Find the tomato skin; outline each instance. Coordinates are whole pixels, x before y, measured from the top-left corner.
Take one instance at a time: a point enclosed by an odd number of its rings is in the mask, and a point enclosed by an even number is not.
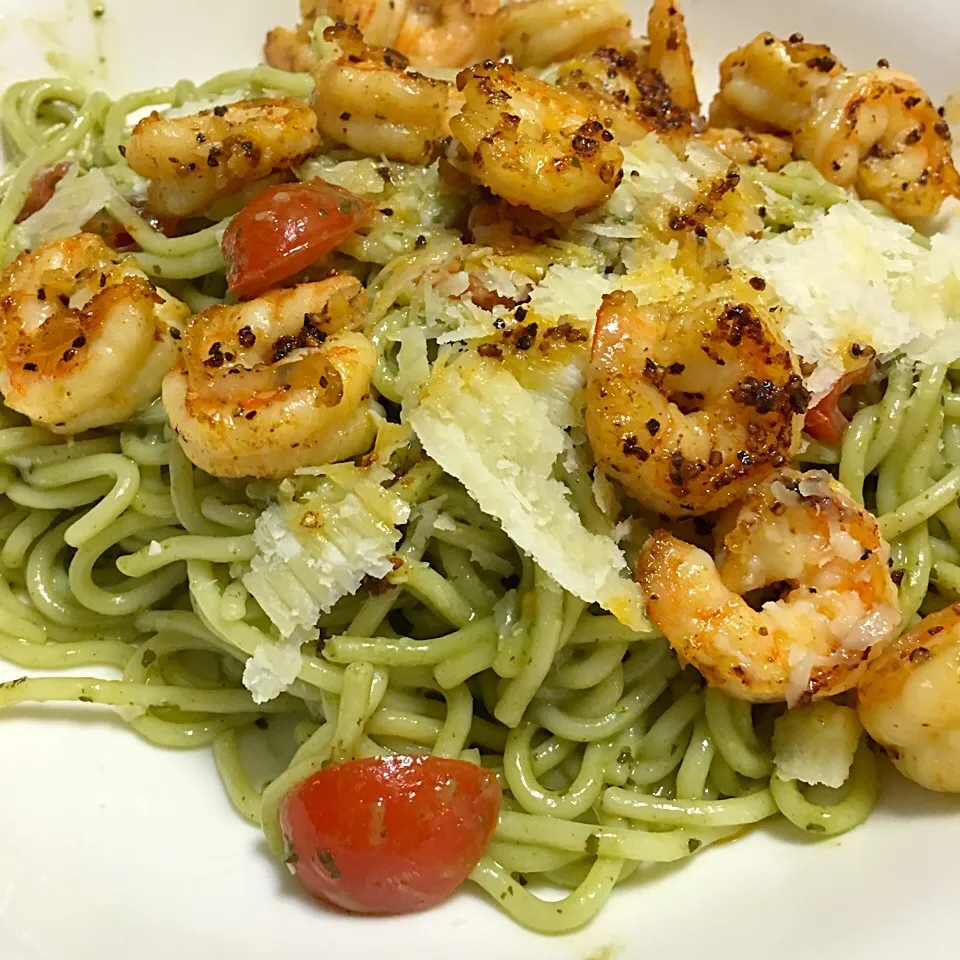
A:
[[[16,219],[16,224],[21,222],[40,210],[52,199],[57,185],[69,172],[71,163],[64,161],[42,170],[32,179],[29,191],[22,207]]]
[[[252,199],[233,220],[223,236],[222,247],[228,266],[227,278],[230,290],[243,299],[256,297],[305,269],[333,250],[358,229],[368,223],[373,211],[373,203],[342,188],[316,178],[305,183],[283,184],[268,188]]]
[[[849,421],[839,408],[839,399],[850,387],[866,381],[869,377],[871,368],[867,365],[847,372],[836,383],[830,393],[807,411],[803,430],[812,438],[827,446],[837,446],[842,440],[844,432],[849,425]]]
[[[280,812],[281,827],[292,854],[288,861],[307,890],[320,900],[350,912],[369,914],[397,914],[425,909],[447,898],[468,876],[488,844],[496,827],[502,791],[493,773],[464,761],[428,756],[387,756],[360,759],[326,767],[295,787],[284,800]]]

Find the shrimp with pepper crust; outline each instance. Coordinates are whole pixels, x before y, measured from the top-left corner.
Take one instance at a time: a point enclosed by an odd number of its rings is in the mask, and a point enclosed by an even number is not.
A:
[[[747,166],[763,166],[774,172],[778,171],[794,159],[794,147],[788,139],[771,134],[750,132],[729,127],[713,127],[705,130],[698,136],[701,140],[735,163]]]
[[[720,89],[711,108],[711,125],[729,126],[732,118],[758,131],[792,133],[804,122],[819,94],[835,78],[843,74],[844,68],[828,46],[808,43],[798,34],[785,41],[769,33],[762,33],[747,44],[729,54],[720,65]]]
[[[649,41],[649,65],[659,72],[670,88],[672,98],[680,107],[694,114],[699,113],[700,105],[693,72],[693,62],[688,40],[684,17],[676,0],[654,0],[648,16],[647,32]]]
[[[406,56],[414,66],[426,68],[459,68],[500,53],[500,22],[496,14],[500,4],[498,0],[350,0],[321,0],[300,5],[304,19],[294,31],[279,27],[268,34],[265,51],[269,63],[288,70],[293,66],[311,71],[316,67],[316,56],[311,43],[313,24],[320,15],[357,28],[367,43],[391,48]]]
[[[929,616],[888,644],[868,666],[857,690],[859,716],[866,730],[879,743],[902,774],[930,790],[960,793],[960,698],[956,695],[960,685],[960,604],[954,604]]]
[[[750,302],[731,296],[691,302],[663,303],[640,307],[634,293],[619,291],[606,295],[597,316],[587,388],[586,429],[599,467],[646,507],[671,517],[700,515],[719,510],[742,497],[796,452],[809,398],[796,359]]]
[[[911,218],[935,215],[946,196],[960,196],[960,176],[953,162],[951,134],[948,124],[939,115],[932,101],[912,76],[883,68],[870,72],[840,76],[824,88],[806,119],[793,136],[798,155],[811,161],[829,181],[844,187],[854,187],[860,197],[877,201],[900,218]]]
[[[828,47],[804,43],[798,36],[785,41],[763,34],[727,57],[721,66],[721,83],[716,112],[718,117],[731,112],[759,129],[783,131],[791,135],[797,155],[812,162],[826,179],[842,187],[855,188],[860,197],[877,201],[900,218],[935,215],[945,198],[960,195],[960,178],[952,159],[950,129],[914,77],[884,67],[857,73],[846,72]]]
[[[186,454],[197,465],[214,476],[280,478],[293,474],[298,468],[338,461],[366,451],[375,431],[370,405],[370,382],[377,358],[373,344],[356,330],[364,320],[365,293],[359,281],[352,276],[336,276],[321,282],[273,291],[257,299],[232,306],[215,306],[194,317],[183,333],[180,361],[163,381],[163,404]]]
[[[148,200],[151,209],[158,214],[185,217],[204,211],[217,201],[277,171],[298,166],[316,150],[320,143],[316,116],[306,103],[291,97],[250,99],[201,111],[193,115],[176,118],[163,117],[155,111],[135,126],[126,148],[126,161],[133,170],[150,181]]]
[[[369,155],[382,155],[392,160],[414,164],[427,165],[437,157],[449,132],[447,121],[451,84],[408,70],[409,60],[397,51],[367,44],[356,27],[339,24],[324,29],[324,39],[339,44],[341,55],[318,66],[315,76],[317,92],[314,106],[320,130],[326,137]]]
[[[56,433],[71,434],[124,421],[159,394],[161,380],[176,360],[178,331],[189,315],[187,307],[150,283],[133,258],[119,256],[94,234],[81,234],[56,241],[17,258],[0,277],[0,388],[6,405]]]
[[[715,557],[661,529],[647,541],[638,560],[637,575],[648,596],[648,612],[683,661],[696,667],[710,684],[732,697],[758,702],[785,700],[795,704],[838,694],[854,687],[900,623],[898,599],[888,566],[889,549],[880,536],[875,517],[857,504],[840,484],[823,471],[782,470],[753,489],[739,507],[732,507],[717,529]]]
[[[580,55],[602,46],[627,46],[630,42],[630,19],[620,0],[509,0],[499,11],[500,35],[504,50],[520,68],[542,67]]]
[[[505,62],[488,61],[459,73],[456,86],[465,95],[465,104],[449,125],[459,148],[451,157],[452,164],[510,203],[555,216],[587,211],[607,200],[621,180],[623,155],[612,134],[597,117],[595,107],[584,98],[531,77]]]
[[[557,87],[579,95],[591,103],[620,143],[629,144],[654,132],[676,152],[682,154],[694,132],[693,119],[689,112],[674,101],[669,87],[659,72],[649,67],[642,52],[603,47],[583,56],[562,63],[558,68]]]

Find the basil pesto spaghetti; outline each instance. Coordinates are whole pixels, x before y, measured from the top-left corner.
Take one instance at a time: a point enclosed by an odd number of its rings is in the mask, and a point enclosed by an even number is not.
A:
[[[655,2],[645,46],[629,46],[629,22],[617,5],[598,0],[590,36],[531,38],[555,0],[472,11],[467,32],[437,46],[439,27],[358,27],[313,17],[267,38],[268,65],[110,99],[57,78],[12,84],[0,105],[9,162],[1,180],[0,657],[29,670],[110,667],[117,677],[26,677],[0,685],[0,709],[28,702],[76,701],[112,706],[143,739],[168,748],[211,748],[230,801],[318,898],[361,913],[428,907],[467,875],[518,923],[547,934],[585,925],[643,863],[675,863],[780,813],[803,832],[836,836],[867,819],[878,790],[873,738],[908,776],[934,789],[958,791],[957,760],[928,731],[900,723],[902,672],[929,670],[928,713],[937,717],[960,597],[960,370],[954,241],[899,222],[935,212],[957,189],[945,125],[906,140],[905,150],[923,150],[923,176],[891,187],[882,150],[830,165],[817,123],[863,88],[896,98],[884,69],[859,74],[820,54],[806,112],[788,125],[772,92],[758,117],[737,99],[738,79],[770,86],[762,51],[778,43],[799,63],[827,48],[767,36],[737,52],[703,133],[680,12]],[[377,852],[350,847],[343,825],[306,840],[295,814],[363,772],[386,783],[378,844],[406,844],[408,900],[384,898],[392,877],[374,875]],[[390,812],[388,773],[413,759],[477,819],[471,836],[454,833],[446,888]],[[253,776],[249,751],[269,741],[280,771],[269,781]],[[934,108],[913,79],[897,74],[919,113]],[[790,139],[750,132],[750,123],[798,131]],[[724,110],[740,110],[746,131],[724,123]],[[476,62],[507,50],[514,62]],[[429,808],[441,833],[450,818]]]

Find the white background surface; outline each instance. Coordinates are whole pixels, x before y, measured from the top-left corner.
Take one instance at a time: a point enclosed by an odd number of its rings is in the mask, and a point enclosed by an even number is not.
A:
[[[646,881],[623,888],[588,930],[559,940],[538,937],[516,928],[480,895],[467,890],[443,908],[421,916],[395,920],[361,920],[332,915],[315,906],[269,859],[260,835],[233,813],[219,785],[209,753],[165,752],[145,745],[106,710],[12,709],[0,719],[0,960],[186,960],[378,955],[396,960],[448,957],[467,960],[522,956],[527,960],[585,960],[608,947],[610,959],[715,957],[754,960],[957,958],[960,948],[957,900],[960,888],[960,800],[924,794],[891,777],[878,811],[866,826],[839,840],[814,843],[774,825],[732,844],[713,848],[678,869],[649,871]],[[105,74],[97,64],[85,0],[0,0],[0,88],[17,78],[48,73],[37,39],[70,50],[110,92],[171,82],[186,74],[196,80],[255,60],[264,31],[276,22],[294,23],[295,0],[106,0],[103,42],[108,61]],[[955,0],[686,0],[685,9],[706,89],[720,55],[764,29],[829,42],[848,65],[865,67],[881,56],[918,75],[936,97],[959,86],[960,28]],[[0,664],[0,680],[20,676],[20,670]],[[25,15],[34,23],[26,29],[17,20]]]

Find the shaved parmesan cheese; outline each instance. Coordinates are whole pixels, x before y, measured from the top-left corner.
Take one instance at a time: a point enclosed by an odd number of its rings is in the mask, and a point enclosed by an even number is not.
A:
[[[789,710],[776,721],[773,739],[774,761],[778,775],[785,780],[798,780],[809,785],[820,784],[835,788],[841,787],[847,779],[861,735],[861,727],[855,709],[828,701],[821,702]]]
[[[529,306],[541,319],[554,321],[561,318],[581,321],[592,329],[594,321],[604,295],[615,289],[615,278],[608,277],[591,268],[555,264],[548,269],[543,279],[532,291]]]
[[[43,244],[79,233],[90,219],[104,208],[109,200],[115,195],[114,187],[101,169],[96,168],[84,173],[80,165],[74,165],[57,185],[51,199],[39,210],[14,228],[11,239],[18,249],[34,249]]]
[[[819,365],[807,383],[815,401],[825,395],[844,371],[851,343],[869,344],[885,357],[899,351],[914,359],[926,361],[955,357],[960,341],[960,241],[951,236],[936,236],[928,246],[919,242],[912,228],[875,212],[854,199],[837,204],[790,231],[757,240],[729,233],[722,239],[732,265],[764,278],[784,304],[781,329],[793,348],[805,361]]]
[[[570,502],[566,487],[553,476],[554,467],[565,446],[567,434],[553,423],[533,396],[507,371],[467,353],[457,362],[435,368],[425,395],[409,419],[427,453],[447,472],[460,480],[485,512],[499,519],[509,537],[563,587],[587,602],[598,602],[635,630],[646,626],[642,595],[637,584],[627,578],[625,557],[612,539],[588,531]]]
[[[253,655],[246,662],[242,678],[244,686],[251,692],[254,703],[264,703],[282,694],[296,679],[303,664],[299,646],[294,644],[264,644],[257,645]]]
[[[278,642],[258,649],[245,670],[244,682],[258,703],[277,695],[296,677],[293,660],[299,665],[300,646],[317,638],[316,623],[321,614],[329,611],[340,598],[355,593],[367,576],[381,578],[394,569],[390,559],[402,534],[396,527],[409,519],[409,506],[379,485],[391,475],[385,469],[374,467],[364,470],[349,464],[328,468],[326,477],[288,481],[281,487],[281,500],[268,506],[258,519],[253,536],[257,551],[241,580],[280,634]]]

